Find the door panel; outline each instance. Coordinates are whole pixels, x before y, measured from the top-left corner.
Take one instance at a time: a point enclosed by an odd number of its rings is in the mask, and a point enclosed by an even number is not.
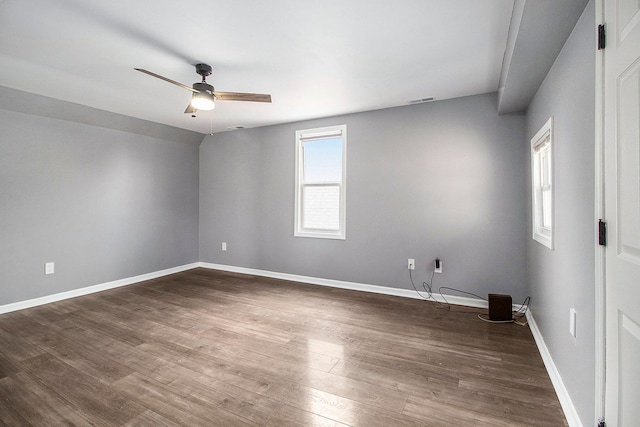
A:
[[[619,25],[618,38],[619,42],[623,42],[626,38],[634,29],[637,26],[640,19],[640,3],[636,0],[618,0],[618,21]]]
[[[618,106],[617,104],[618,118],[617,134],[618,138],[618,230],[618,254],[635,263],[640,265],[640,201],[640,152],[638,144],[638,136],[640,132],[640,125],[638,119],[640,115],[640,59],[622,73],[618,79],[617,90]]]
[[[605,417],[607,426],[637,426],[640,419],[640,326],[640,0],[604,0],[604,15],[607,32],[607,46],[604,52],[604,133],[605,216],[608,224],[610,240],[606,249],[606,278],[605,282],[606,318]]]
[[[629,426],[636,425],[640,419],[640,405],[638,405],[638,398],[640,394],[640,326],[624,314],[620,312],[619,319],[620,330],[618,340],[620,344],[619,380],[620,384],[619,389],[619,403],[620,425],[625,426]]]

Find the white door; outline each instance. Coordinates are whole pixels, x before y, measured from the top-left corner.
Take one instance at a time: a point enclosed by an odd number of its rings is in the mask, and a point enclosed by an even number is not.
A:
[[[640,426],[640,420],[640,0],[605,0],[604,16],[606,25],[607,45],[604,54],[605,67],[604,78],[605,211],[608,228],[608,245],[606,249],[606,366],[605,417],[607,426]]]

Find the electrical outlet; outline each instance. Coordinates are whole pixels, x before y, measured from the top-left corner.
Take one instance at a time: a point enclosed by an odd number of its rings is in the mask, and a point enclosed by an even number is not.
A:
[[[54,274],[55,270],[55,266],[54,262],[49,262],[45,263],[45,269],[44,273],[45,275],[49,275]]]
[[[227,244],[226,242],[222,242],[222,243],[221,247],[222,251],[226,251],[227,249]]]
[[[443,263],[439,258],[436,258],[435,262],[434,260],[434,272],[437,273],[442,273],[443,271]]]
[[[415,260],[413,259],[408,259],[408,269],[411,270],[415,270]]]

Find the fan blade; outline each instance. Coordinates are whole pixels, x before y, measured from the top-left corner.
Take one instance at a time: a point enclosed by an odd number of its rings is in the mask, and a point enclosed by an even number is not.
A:
[[[215,97],[219,100],[223,100],[224,101],[228,100],[239,101],[260,102],[264,102],[271,103],[271,95],[265,94],[246,93],[226,92],[214,92]]]
[[[134,68],[134,70],[144,73],[157,78],[173,84],[180,87],[195,93],[198,93],[198,91],[188,86],[168,78],[157,74],[147,70],[138,68]]]
[[[185,113],[193,114],[194,113],[198,110],[196,109],[189,103],[187,107],[184,112]]]

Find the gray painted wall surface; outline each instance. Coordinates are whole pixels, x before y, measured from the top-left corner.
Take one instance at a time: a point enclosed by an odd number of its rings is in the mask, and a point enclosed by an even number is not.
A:
[[[198,261],[198,145],[183,143],[112,129],[0,109],[0,300],[0,305],[21,301],[156,271]],[[55,261],[55,274],[44,276],[44,262]]]
[[[594,230],[595,152],[595,53],[594,42],[595,14],[594,1],[591,0],[527,111],[527,167],[530,172],[529,141],[549,117],[554,116],[554,124],[555,250],[550,250],[528,237],[529,292],[532,296],[532,311],[547,346],[584,425],[594,425],[595,374],[595,234]],[[577,337],[573,338],[569,332],[569,310],[573,306],[577,311]],[[528,181],[528,223],[530,228],[531,192]]]
[[[139,119],[86,106],[9,88],[4,86],[0,86],[0,108],[12,111],[86,124],[99,127],[103,127],[141,135],[154,137],[166,140],[199,145],[205,135],[199,133],[162,124]]]
[[[444,273],[436,276],[435,287],[447,285],[483,295],[491,292],[510,293],[517,302],[525,297],[526,193],[525,182],[524,117],[520,115],[498,116],[496,112],[496,94],[489,94],[458,99],[219,134],[206,137],[200,148],[200,261],[346,281],[411,289],[406,259],[416,258],[415,278],[418,284],[429,277],[435,257],[443,259]],[[344,123],[348,127],[346,241],[294,237],[294,131]],[[221,242],[228,242],[228,252],[221,251]]]

